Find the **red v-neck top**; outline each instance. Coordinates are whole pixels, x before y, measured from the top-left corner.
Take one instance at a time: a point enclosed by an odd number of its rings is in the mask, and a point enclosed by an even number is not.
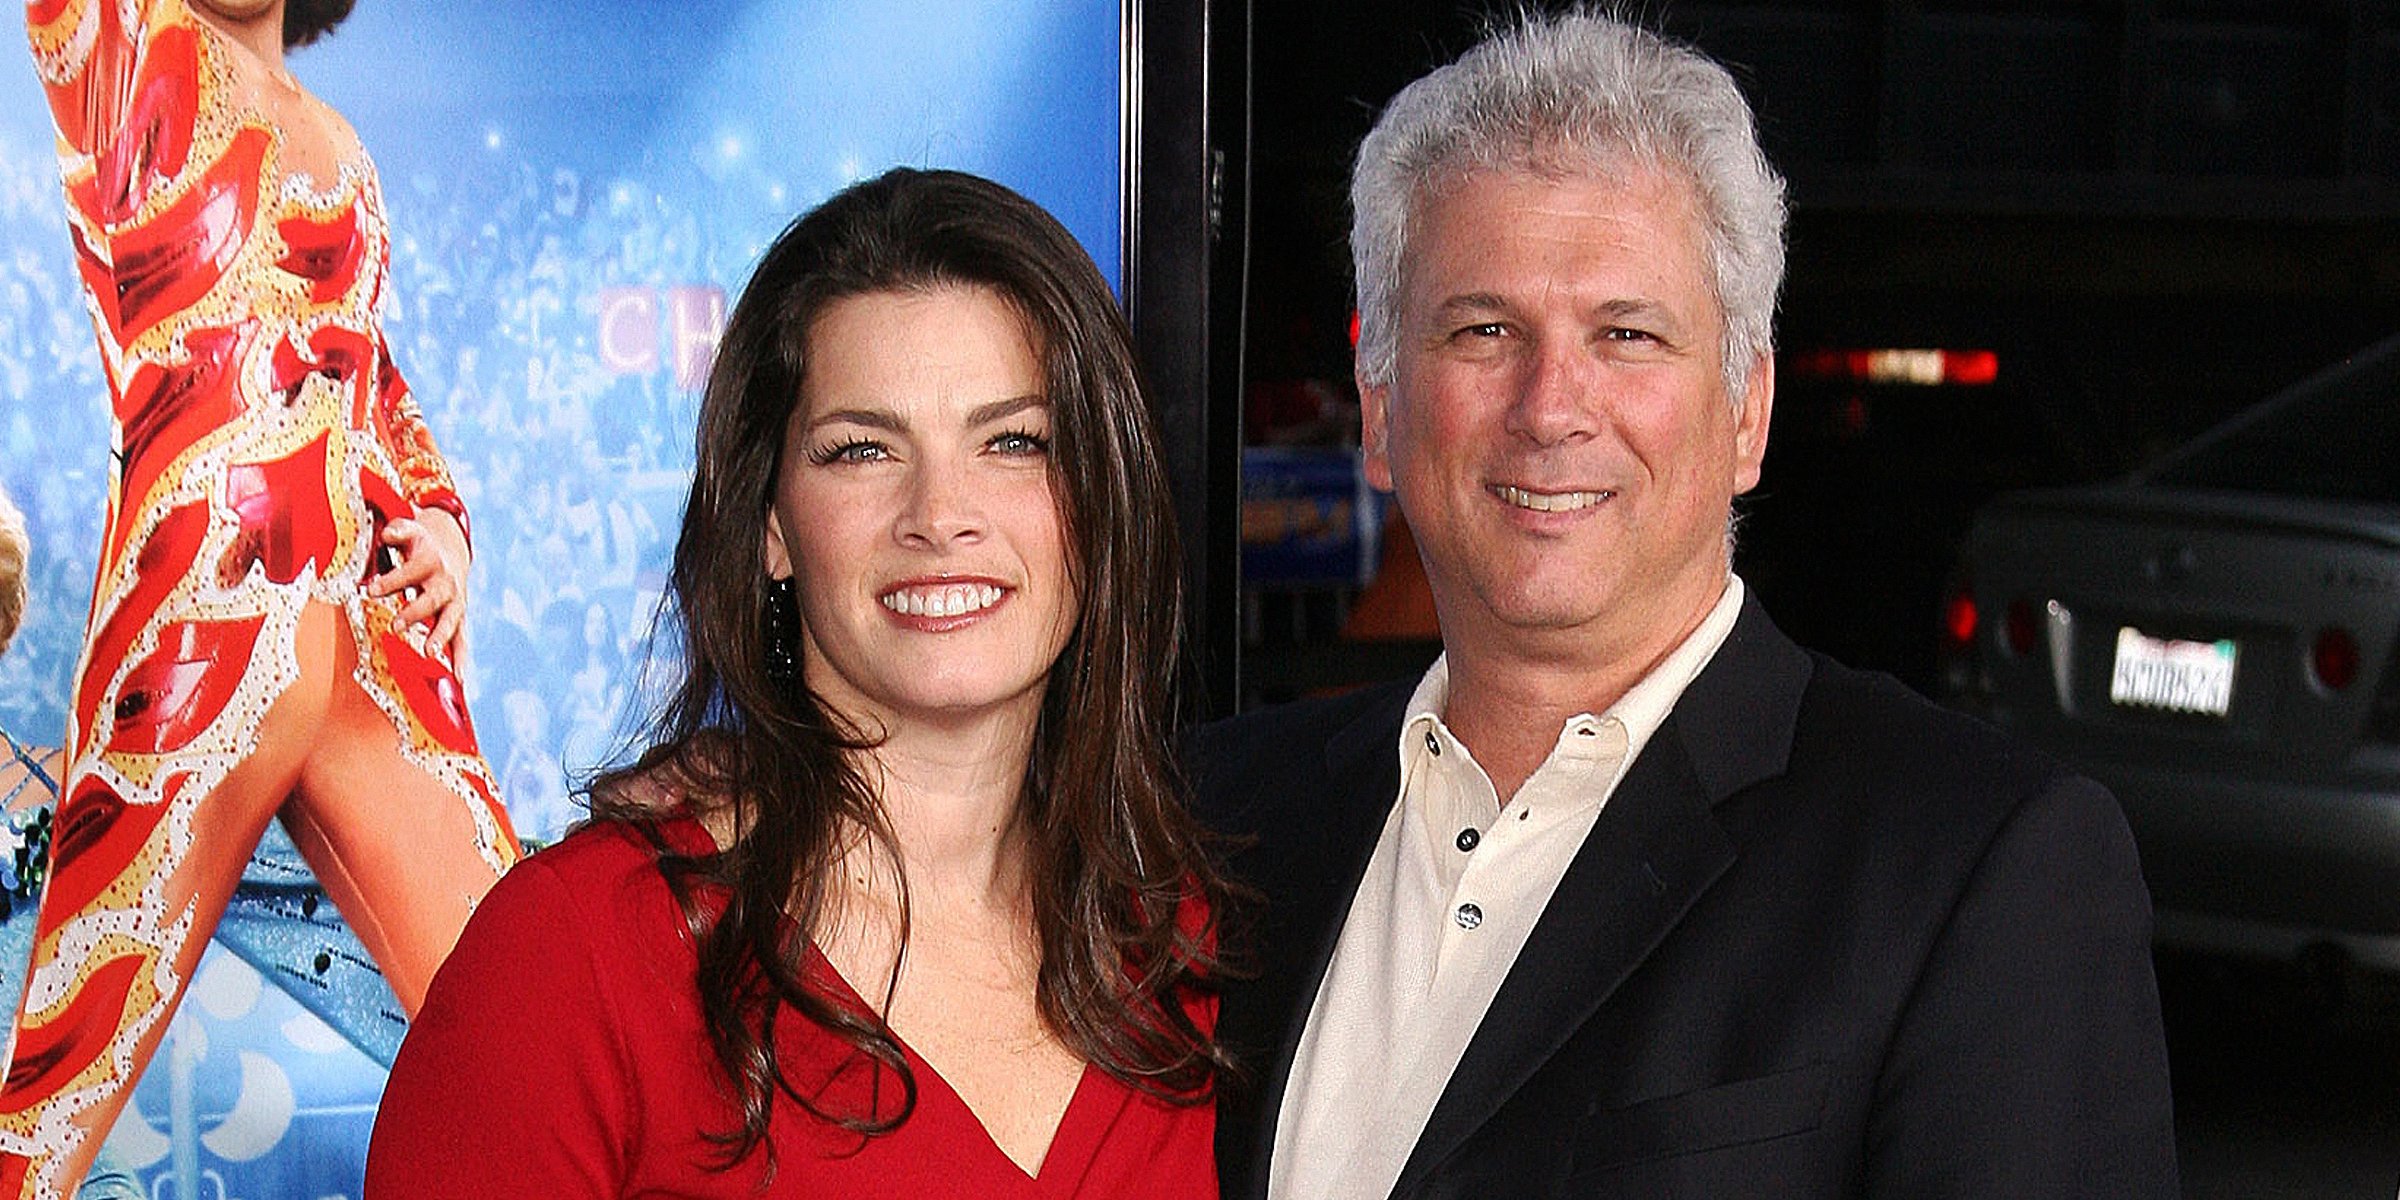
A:
[[[776,1163],[770,1179],[763,1149],[725,1172],[710,1169],[718,1148],[705,1135],[738,1128],[738,1116],[708,1048],[695,983],[696,949],[647,843],[629,827],[600,822],[525,860],[487,895],[432,985],[394,1066],[377,1116],[367,1167],[367,1200],[768,1197],[1203,1200],[1217,1196],[1211,1106],[1170,1105],[1087,1066],[1036,1177],[1029,1177],[999,1149],[965,1103],[923,1059],[904,1046],[918,1089],[915,1113],[893,1133],[865,1140],[813,1117],[787,1096],[777,1096],[768,1132]],[[788,1009],[779,1018],[776,1044],[802,1079],[837,1062],[847,1046]],[[677,846],[705,845],[706,832],[683,820],[666,831]]]

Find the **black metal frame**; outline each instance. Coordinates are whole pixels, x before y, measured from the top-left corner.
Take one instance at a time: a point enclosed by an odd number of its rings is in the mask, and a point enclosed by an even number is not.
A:
[[[1189,640],[1196,677],[1192,698],[1201,718],[1231,714],[1239,694],[1239,606],[1240,416],[1247,267],[1250,0],[1124,0],[1124,197],[1122,291],[1139,354],[1155,399],[1186,559]]]

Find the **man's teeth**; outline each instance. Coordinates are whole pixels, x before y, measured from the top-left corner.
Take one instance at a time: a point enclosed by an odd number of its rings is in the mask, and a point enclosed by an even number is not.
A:
[[[1561,493],[1543,493],[1512,486],[1499,486],[1494,490],[1503,501],[1514,506],[1542,512],[1563,512],[1579,510],[1595,505],[1612,496],[1612,491],[1577,491]]]
[[[909,616],[936,617],[957,616],[986,609],[997,603],[1003,593],[1003,588],[988,584],[956,584],[937,587],[904,589],[886,594],[880,598],[882,604],[894,612]]]

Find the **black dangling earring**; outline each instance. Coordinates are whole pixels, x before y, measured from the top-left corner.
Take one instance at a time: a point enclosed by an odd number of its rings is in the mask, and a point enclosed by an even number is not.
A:
[[[791,576],[769,579],[766,591],[763,616],[765,671],[770,682],[788,690],[798,688],[801,682],[800,641],[800,622],[795,581]]]

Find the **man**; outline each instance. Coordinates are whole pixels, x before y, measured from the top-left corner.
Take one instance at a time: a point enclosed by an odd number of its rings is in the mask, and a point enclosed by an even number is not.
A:
[[[2123,818],[2105,791],[1973,724],[1790,644],[1730,572],[1730,502],[1757,482],[1772,408],[1771,314],[1782,267],[1782,185],[1758,151],[1749,111],[1726,72],[1694,53],[1608,19],[1531,17],[1400,93],[1362,147],[1353,183],[1366,467],[1415,530],[1446,651],[1422,680],[1237,719],[1204,732],[1197,759],[1203,808],[1248,844],[1234,865],[1266,894],[1256,981],[1226,996],[1223,1036],[1254,1057],[1256,1084],[1224,1108],[1219,1150],[1229,1197],[2175,1196],[2172,1124],[2143,885]]]

